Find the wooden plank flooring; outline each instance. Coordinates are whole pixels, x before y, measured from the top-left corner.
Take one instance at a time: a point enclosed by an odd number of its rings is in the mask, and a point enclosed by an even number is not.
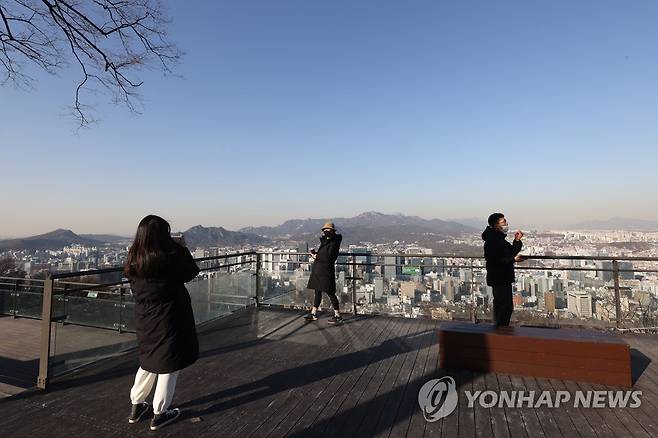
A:
[[[0,332],[2,336],[0,343],[0,398],[17,394],[35,385],[38,375],[41,328],[41,320],[22,318],[14,318],[10,316],[2,316],[0,320]],[[124,343],[129,343],[135,339],[135,335],[128,333],[119,334],[115,331],[68,324],[52,323],[51,355],[56,362],[71,358],[76,361],[81,361],[85,358],[100,354],[104,350],[112,350],[114,345],[117,349]]]
[[[180,373],[173,405],[183,409],[183,419],[157,432],[161,437],[304,437],[308,436],[367,437],[546,437],[599,436],[604,437],[657,436],[656,413],[658,409],[658,341],[655,336],[630,334],[621,336],[632,348],[635,389],[643,391],[641,407],[634,409],[586,408],[522,408],[469,406],[465,391],[511,390],[540,391],[618,390],[612,387],[571,382],[439,368],[438,321],[375,316],[346,316],[344,324],[334,327],[327,324],[328,315],[313,323],[304,322],[300,311],[250,308],[206,325],[199,330],[201,356],[198,362]],[[134,352],[90,366],[56,381],[47,393],[29,391],[1,400],[0,437],[142,436],[148,429],[148,420],[128,425],[129,391],[138,365]],[[424,383],[445,376],[452,376],[458,385],[459,402],[455,411],[446,418],[431,423],[426,421],[418,405],[418,392]]]

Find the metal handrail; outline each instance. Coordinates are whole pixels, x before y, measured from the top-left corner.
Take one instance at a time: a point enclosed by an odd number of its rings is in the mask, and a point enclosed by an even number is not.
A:
[[[86,276],[103,274],[119,272],[123,272],[123,266],[115,266],[113,267],[93,270],[68,272],[62,273],[54,273],[50,275],[50,278],[57,280],[67,278],[79,277]],[[193,259],[197,262],[200,262],[230,258],[246,255],[254,255],[258,253],[251,251],[249,252],[237,253],[199,258]]]
[[[452,259],[485,260],[483,255],[427,254],[385,253],[360,253],[340,252],[338,257],[365,257],[388,258],[396,257],[413,258]],[[522,255],[524,261],[535,260],[572,260],[595,261],[627,261],[658,262],[658,257],[593,256],[546,256]],[[194,259],[196,263],[253,255],[260,257],[266,255],[281,255],[298,257],[303,256],[312,256],[311,252],[279,252],[247,251],[243,252],[198,258]],[[49,276],[55,280],[111,273],[122,272],[124,266],[116,266],[107,268],[92,270],[54,273]],[[613,268],[589,268],[567,267],[560,268],[525,266],[517,266],[516,269],[535,270],[565,270],[615,272]],[[363,266],[402,266],[433,267],[437,265],[398,264],[346,261],[348,262],[338,262],[337,265],[351,266],[355,264]],[[47,280],[25,278],[5,277],[0,277],[0,281],[5,280],[43,283]],[[257,260],[248,260],[248,261],[210,267],[201,270],[218,269],[239,264],[253,263]],[[261,260],[265,263],[309,263],[313,261],[304,262],[285,259],[287,260]],[[619,272],[658,272],[658,270],[620,269]],[[471,267],[464,265],[450,265],[450,267]],[[70,284],[84,285],[84,283],[76,282],[66,282]]]
[[[247,252],[243,252],[223,255],[198,258],[193,259],[197,262],[200,262],[214,260],[244,256],[251,255],[255,255],[259,254],[255,251],[249,251]]]
[[[658,270],[641,268],[621,269],[619,265],[620,261],[658,262],[658,257],[578,256],[529,256],[521,255],[525,261],[536,260],[571,260],[604,261],[612,262],[612,268],[603,268],[559,266],[529,266],[517,265],[515,269],[530,271],[578,271],[601,272],[613,272],[615,305],[616,325],[620,329],[623,322],[620,298],[620,291],[624,288],[620,286],[620,273],[629,272],[658,273]],[[471,265],[451,264],[439,267],[443,269],[457,269],[462,268],[474,270],[474,268],[487,268],[483,265],[473,266],[473,260],[483,260],[484,256],[437,255],[431,254],[378,253],[348,253],[343,252],[338,255],[349,258],[353,260],[337,262],[336,266],[352,266],[351,276],[345,280],[352,280],[352,300],[354,304],[354,313],[357,314],[356,303],[356,282],[359,278],[356,274],[357,266],[378,266],[383,267],[390,266],[401,267],[410,266],[416,268],[437,268],[439,265],[431,265],[410,263],[406,264],[373,262],[357,262],[356,257],[383,258],[402,257],[406,258],[471,260]],[[310,264],[313,260],[303,261],[287,258],[282,260],[262,260],[263,263],[279,264],[290,263],[295,265]],[[263,254],[277,255],[291,257],[310,256],[310,253],[280,252],[264,253]],[[471,318],[475,317],[474,311]]]
[[[582,260],[605,261],[639,261],[658,262],[658,257],[637,257],[615,256],[550,256],[528,255],[521,255],[527,260],[537,259],[538,260],[544,259],[553,260]],[[441,258],[464,259],[485,259],[484,255],[466,255],[444,254],[418,254],[396,253],[361,253],[339,252],[339,256],[372,257],[397,257],[420,258]],[[276,255],[303,255],[305,256],[313,254],[309,252],[264,252],[260,251],[258,254],[263,255],[267,254]]]
[[[520,270],[544,270],[567,271],[581,271],[604,272],[614,272],[614,269],[598,268],[557,267],[533,266],[516,266],[515,269]],[[402,267],[409,266],[423,268],[435,268],[439,265],[413,264],[396,264],[376,263],[354,262],[337,262],[336,265],[341,266],[371,266],[394,267]],[[311,261],[306,261],[283,260],[279,261],[263,261],[263,263],[289,263],[302,265],[312,263]],[[469,265],[451,265],[442,266],[443,269],[454,268],[485,268],[484,264],[475,266]],[[642,269],[619,269],[618,272],[635,272],[658,273],[658,270]]]
[[[581,260],[604,261],[641,261],[658,262],[658,257],[614,258],[597,258],[597,256],[575,256],[571,257],[553,256],[529,256],[521,255],[524,259],[521,263],[531,260]],[[475,259],[484,260],[483,256],[457,256],[431,255],[411,256],[400,253],[396,254],[350,253],[339,253],[339,256],[356,257],[362,257],[366,256],[370,257],[387,258],[399,257],[420,258],[443,259]],[[523,270],[528,270],[581,271],[604,272],[615,272],[614,268],[563,267],[535,266],[530,266],[516,265],[514,269]],[[366,262],[346,261],[344,262],[335,262],[339,266],[370,266],[393,267],[401,267],[410,266],[422,268],[436,268],[437,265],[420,264],[410,263],[406,264],[396,263]],[[260,262],[273,264],[280,263],[305,264],[312,264],[312,260],[304,261],[285,259],[283,260],[263,260]],[[618,269],[617,272],[635,272],[658,273],[658,269],[648,269],[634,268],[632,269]],[[279,255],[310,256],[312,253],[291,253],[279,252],[275,253],[263,252],[258,255]],[[474,265],[459,265],[449,264],[441,267],[444,268],[484,268],[484,265],[472,266]]]
[[[8,277],[0,276],[0,280],[9,280],[14,281],[18,280],[30,282],[38,282],[42,283],[46,280],[38,279],[26,278],[12,277]]]
[[[351,258],[351,260],[337,262],[339,266],[351,266],[352,295],[353,311],[357,313],[356,286],[358,277],[356,268],[365,266],[398,267],[410,266],[419,268],[474,269],[486,268],[482,264],[474,265],[473,261],[485,259],[482,255],[428,254],[385,253],[360,253],[340,252],[339,256]],[[62,290],[66,293],[123,285],[129,281],[125,279],[102,284],[88,284],[77,282],[65,282],[64,279],[119,272],[123,270],[121,266],[85,271],[54,273],[45,280],[33,279],[19,279],[0,276],[0,286],[3,280],[12,280],[10,286],[14,286],[19,282],[43,284],[42,333],[40,365],[38,385],[41,389],[48,385],[48,364],[50,352],[50,342],[53,296],[62,293],[56,285],[79,286],[83,287]],[[603,261],[612,262],[613,268],[534,266],[517,265],[516,269],[544,271],[551,270],[613,272],[617,329],[621,329],[622,317],[620,298],[620,292],[623,288],[620,284],[620,272],[631,272],[658,273],[658,270],[640,268],[628,269],[621,269],[619,265],[621,261],[640,262],[658,262],[658,257],[588,256],[523,256],[524,261],[537,260],[552,260],[557,261],[568,260]],[[296,257],[311,256],[311,253],[283,252],[244,251],[237,253],[198,258],[194,259],[198,264],[218,260],[225,260],[237,257],[254,256],[249,260],[212,266],[203,266],[200,271],[205,272],[235,266],[255,263],[256,277],[256,289],[255,304],[259,306],[260,292],[260,277],[264,263],[284,263],[303,264],[312,263],[312,260],[304,261],[287,259],[281,260],[264,260],[265,255],[274,255]],[[416,264],[386,263],[384,259],[390,257],[412,259],[449,259],[456,260],[457,264],[436,265]],[[357,261],[357,257],[379,258],[380,262]],[[471,260],[468,265],[458,262],[464,260]]]

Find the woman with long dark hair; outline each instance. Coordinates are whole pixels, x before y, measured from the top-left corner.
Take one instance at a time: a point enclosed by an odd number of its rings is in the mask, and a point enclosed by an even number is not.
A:
[[[140,366],[130,393],[132,407],[129,423],[136,423],[149,409],[149,404],[145,401],[157,380],[153,403],[153,418],[149,429],[156,430],[176,420],[180,414],[180,409],[168,409],[173,397],[179,371],[195,362],[198,357],[198,343],[190,297],[184,285],[198,274],[199,270],[190,253],[185,247],[182,238],[178,242],[172,238],[169,223],[156,215],[148,215],[140,222],[124,268],[124,275],[129,279],[135,302],[135,320]]]

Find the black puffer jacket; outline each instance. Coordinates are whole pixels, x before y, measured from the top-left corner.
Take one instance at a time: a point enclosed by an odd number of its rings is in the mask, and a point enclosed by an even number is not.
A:
[[[135,277],[129,278],[135,301],[135,321],[140,365],[143,370],[158,374],[167,374],[189,366],[198,359],[198,342],[190,296],[183,283],[190,281],[198,274],[199,270],[188,250],[180,246],[176,245],[167,258],[166,266],[161,275],[149,278]]]
[[[484,247],[484,253],[486,261],[487,277],[487,284],[490,286],[498,286],[509,285],[515,282],[514,261],[514,257],[519,254],[522,248],[522,242],[515,240],[511,245],[506,239],[506,234],[498,231],[491,227],[487,227],[482,234],[482,238],[485,242]]]
[[[307,287],[321,292],[336,293],[335,268],[335,263],[337,259],[342,239],[342,235],[336,234],[332,236],[322,236],[320,240],[321,244],[317,252],[315,260],[313,264],[310,278]]]

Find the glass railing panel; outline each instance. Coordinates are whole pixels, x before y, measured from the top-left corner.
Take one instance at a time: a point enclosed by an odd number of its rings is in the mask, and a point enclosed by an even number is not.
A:
[[[29,290],[28,291],[22,290],[16,291],[16,302],[15,315],[17,316],[33,318],[41,318],[43,307],[43,292],[37,292]]]
[[[195,320],[199,324],[240,309],[255,303],[256,287],[256,277],[254,272],[250,270],[234,272],[206,271],[200,276],[186,285],[191,299]]]
[[[132,301],[127,284],[101,286],[104,284],[116,281],[117,276],[113,274],[109,276],[97,276],[94,281],[86,282],[86,278],[82,275],[74,281],[55,281],[53,301],[51,336],[51,351],[50,368],[52,376],[56,376],[79,367],[105,358],[112,357],[134,347],[136,343],[135,334],[131,332],[134,328],[134,309],[127,309],[126,303]]]
[[[11,285],[0,285],[0,315],[8,315],[13,316],[15,311],[16,304],[15,295],[15,291]]]

